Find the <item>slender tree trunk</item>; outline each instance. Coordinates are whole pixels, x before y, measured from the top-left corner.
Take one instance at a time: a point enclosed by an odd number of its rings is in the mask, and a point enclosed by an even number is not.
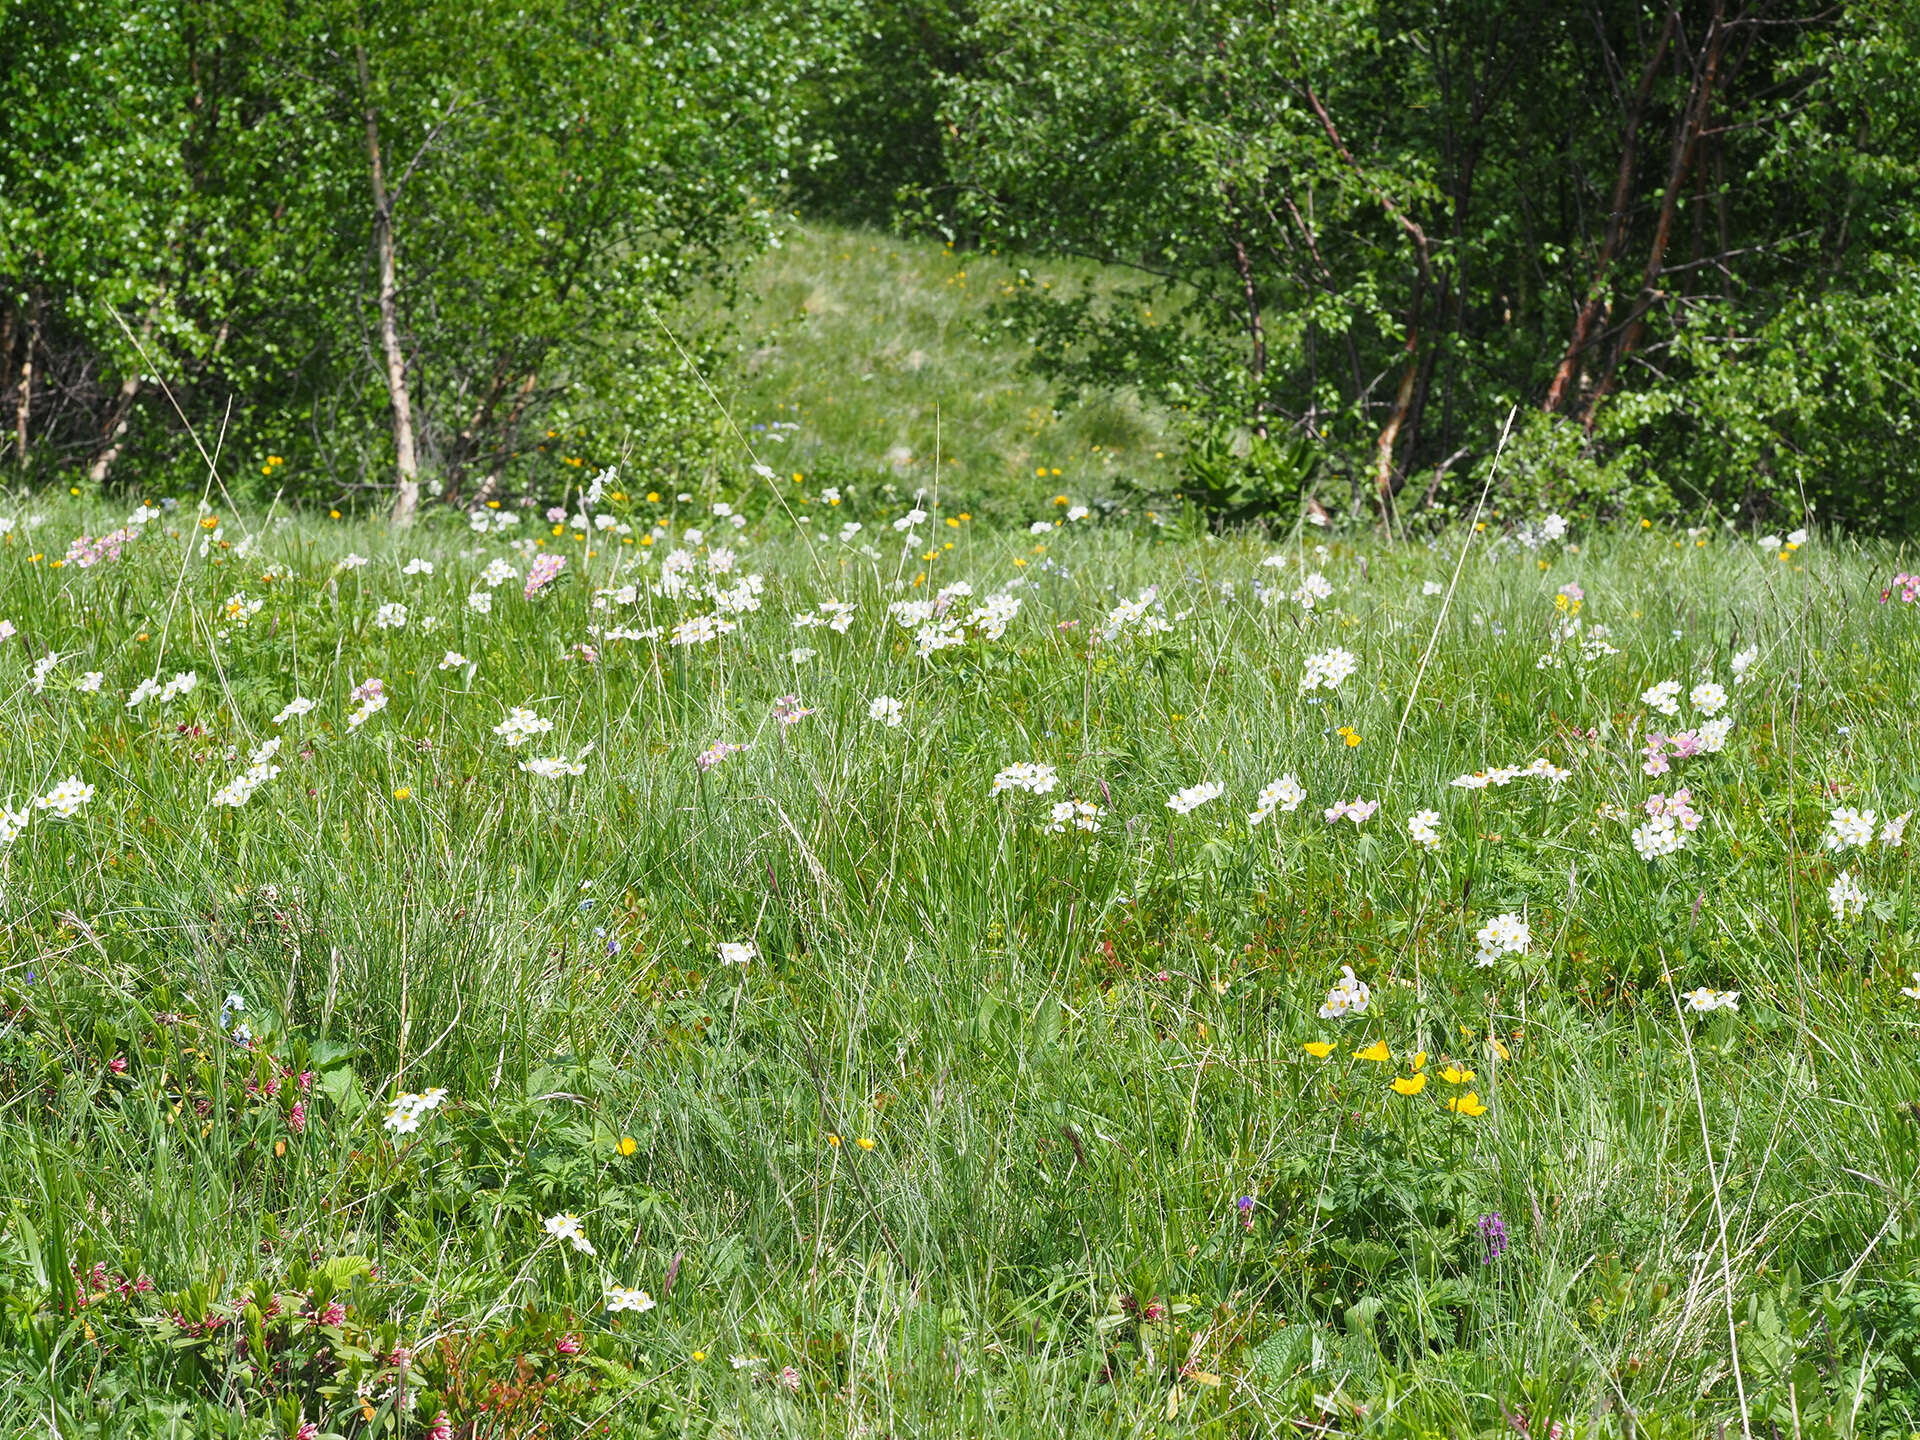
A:
[[[131,410],[142,384],[142,376],[137,368],[122,380],[103,432],[103,443],[88,467],[88,481],[95,486],[104,484],[124,447],[125,437],[130,427]]]
[[[0,304],[0,394],[11,389],[13,377],[13,354],[16,312],[11,304]]]
[[[104,484],[124,447],[124,439],[129,430],[132,408],[143,384],[143,376],[136,356],[136,364],[120,383],[114,403],[102,428],[101,445],[88,469],[88,479],[94,486]],[[143,351],[150,339],[165,297],[164,289],[149,308],[141,329],[139,350]]]
[[[405,359],[398,335],[395,252],[391,206],[385,183],[379,141],[376,109],[372,97],[364,46],[356,45],[356,57],[362,94],[374,214],[373,235],[378,273],[380,338],[391,405],[396,465],[396,488],[391,520],[398,527],[410,526],[417,512],[419,487],[410,395],[407,384]]]
[[[1388,421],[1376,443],[1376,458],[1373,479],[1388,537],[1391,542],[1390,503],[1393,492],[1393,451],[1410,406],[1420,370],[1418,345],[1425,292],[1433,273],[1429,242],[1422,227],[1361,167],[1341,137],[1331,117],[1309,82],[1302,81],[1302,92],[1338,154],[1405,233],[1412,247],[1417,270],[1409,316],[1408,334],[1405,349],[1406,365]]]
[[[1384,514],[1395,489],[1393,455],[1398,436],[1407,417],[1421,367],[1421,361],[1418,351],[1419,300],[1416,296],[1413,326],[1409,330],[1405,350],[1405,366],[1387,422],[1377,438],[1373,481]]]
[[[1579,312],[1565,353],[1554,375],[1541,409],[1552,414],[1564,403],[1581,358],[1591,342],[1594,325],[1602,317],[1607,289],[1607,277],[1624,241],[1631,189],[1637,162],[1637,140],[1642,117],[1677,25],[1679,7],[1670,3],[1661,35],[1643,71],[1627,116],[1614,190],[1602,243],[1587,296]]]
[[[1237,272],[1242,285],[1251,349],[1249,373],[1257,392],[1261,389],[1267,362],[1267,352],[1262,318],[1252,266],[1238,220],[1230,228]],[[1267,428],[1264,418],[1264,397],[1256,396],[1252,418],[1253,433],[1260,438],[1266,438]],[[1232,195],[1229,189],[1226,194],[1228,204],[1232,203]]]
[[[1724,0],[1717,0],[1708,32],[1703,63],[1676,128],[1665,189],[1638,296],[1613,351],[1605,374],[1585,406],[1581,423],[1591,429],[1596,409],[1617,383],[1619,367],[1637,347],[1645,326],[1645,317],[1659,296],[1658,283],[1670,241],[1680,195],[1688,174],[1698,157],[1728,32],[1724,24]]]
[[[30,420],[35,353],[39,344],[41,317],[40,299],[36,294],[31,301],[25,352],[17,387],[17,400],[15,417],[17,465],[23,472],[29,461]]]
[[[499,485],[507,458],[507,445],[536,389],[538,370],[530,370],[517,392],[504,421],[498,429],[499,440],[494,447],[488,474],[481,489],[490,491]]]

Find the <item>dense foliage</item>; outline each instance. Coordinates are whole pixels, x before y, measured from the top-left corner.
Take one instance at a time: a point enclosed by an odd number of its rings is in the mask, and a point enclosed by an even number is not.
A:
[[[691,292],[724,283],[768,227],[796,146],[790,90],[814,49],[800,16],[735,0],[662,7],[583,7],[541,0],[502,11],[457,0],[399,4],[90,0],[56,6],[9,0],[0,36],[0,339],[13,467],[34,474],[83,469],[97,482],[194,455],[178,426],[190,422],[204,445],[264,458],[267,485],[333,498],[395,482],[403,399],[412,469],[427,490],[466,500],[501,488],[560,490],[590,458],[628,451],[664,468],[700,462],[713,421],[659,315]]]
[[[949,172],[925,185],[917,214],[1016,247],[1094,256],[1137,271],[1133,293],[1103,299],[1031,289],[1004,306],[1003,323],[1032,342],[1037,366],[1075,388],[1130,385],[1246,433],[1288,426],[1322,445],[1321,493],[1382,517],[1448,501],[1468,484],[1463,462],[1491,449],[1510,407],[1521,407],[1510,483],[1560,500],[1786,510],[1868,523],[1910,523],[1920,509],[1908,462],[1920,417],[1920,240],[1912,197],[1920,183],[1920,6],[1631,1],[1580,6],[1129,0],[981,0],[961,38],[971,62],[935,77],[944,90]]]
[[[260,458],[266,493],[550,494],[617,453],[692,472],[725,422],[694,369],[726,391],[745,378],[725,362],[732,282],[790,204],[841,221],[894,221],[1016,256],[1082,256],[1122,276],[1077,289],[1015,284],[992,323],[1068,396],[1131,392],[1175,415],[1214,476],[1189,475],[1191,493],[1217,493],[1221,456],[1238,455],[1227,518],[1292,504],[1297,493],[1399,526],[1458,511],[1516,406],[1502,490],[1575,508],[1801,517],[1905,527],[1920,510],[1906,460],[1920,422],[1920,5],[1904,0],[1822,7],[1807,0],[1603,0],[1586,7],[1220,0],[1017,0],[565,5],[393,4],[8,0],[0,54],[0,403],[15,469],[92,481],[202,463],[185,433]],[[1277,479],[1257,442],[1279,430],[1311,442]]]

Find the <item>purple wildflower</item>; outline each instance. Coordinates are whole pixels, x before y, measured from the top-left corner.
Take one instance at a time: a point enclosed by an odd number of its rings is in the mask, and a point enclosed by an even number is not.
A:
[[[1499,1211],[1480,1215],[1476,1228],[1483,1245],[1482,1264],[1493,1264],[1507,1251],[1509,1244],[1507,1230]]]

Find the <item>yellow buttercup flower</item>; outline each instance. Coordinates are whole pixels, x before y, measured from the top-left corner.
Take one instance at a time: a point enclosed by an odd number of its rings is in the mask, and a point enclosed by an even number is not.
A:
[[[1426,1086],[1428,1077],[1422,1073],[1409,1077],[1398,1077],[1391,1083],[1391,1087],[1395,1092],[1404,1096],[1415,1096],[1422,1092]]]
[[[1384,1041],[1377,1040],[1370,1045],[1353,1053],[1354,1057],[1361,1060],[1382,1064],[1389,1063],[1392,1058],[1391,1052]]]
[[[855,1143],[864,1151],[871,1151],[875,1148],[876,1142],[871,1136],[862,1136],[857,1138]]]
[[[1475,1077],[1475,1072],[1462,1068],[1455,1064],[1450,1063],[1439,1072],[1441,1080],[1450,1085],[1460,1085],[1472,1081]]]
[[[1427,1052],[1419,1051],[1412,1056],[1410,1062],[1410,1068],[1417,1073],[1423,1069],[1427,1059]]]
[[[1303,1048],[1307,1053],[1317,1059],[1326,1059],[1334,1048],[1331,1042],[1319,1041],[1305,1042]]]
[[[1480,1099],[1475,1091],[1469,1091],[1463,1096],[1447,1100],[1447,1109],[1473,1118],[1486,1114],[1488,1108]]]
[[[637,1149],[637,1142],[632,1136],[622,1136],[618,1142],[616,1148],[619,1154],[624,1157],[633,1155]]]

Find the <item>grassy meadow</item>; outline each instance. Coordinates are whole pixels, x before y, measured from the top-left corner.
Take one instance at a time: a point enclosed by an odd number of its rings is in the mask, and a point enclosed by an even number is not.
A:
[[[830,483],[837,479],[890,479],[938,488],[962,507],[1012,517],[1025,495],[1064,487],[1083,497],[1117,492],[1127,483],[1174,489],[1179,435],[1170,418],[1125,392],[1062,406],[1045,383],[1022,371],[1027,337],[1004,328],[991,307],[1026,286],[1108,297],[1127,279],[1123,271],[1091,263],[954,250],[932,241],[796,219],[778,247],[763,254],[743,279],[743,304],[727,312],[738,354],[737,419],[755,424],[754,441],[772,467]]]
[[[1916,625],[1888,553],[1827,534],[1765,547],[1734,531],[1466,532],[1395,545],[1322,533],[1184,540],[1068,504],[1044,533],[999,529],[874,485],[831,496],[783,477],[679,500],[615,476],[582,512],[384,531],[184,501],[125,514],[61,497],[13,501],[0,554],[5,933],[0,950],[0,1424],[8,1434],[325,1436],[1904,1435],[1920,1429],[1920,1097],[1913,863],[1900,818],[1916,806]]]

